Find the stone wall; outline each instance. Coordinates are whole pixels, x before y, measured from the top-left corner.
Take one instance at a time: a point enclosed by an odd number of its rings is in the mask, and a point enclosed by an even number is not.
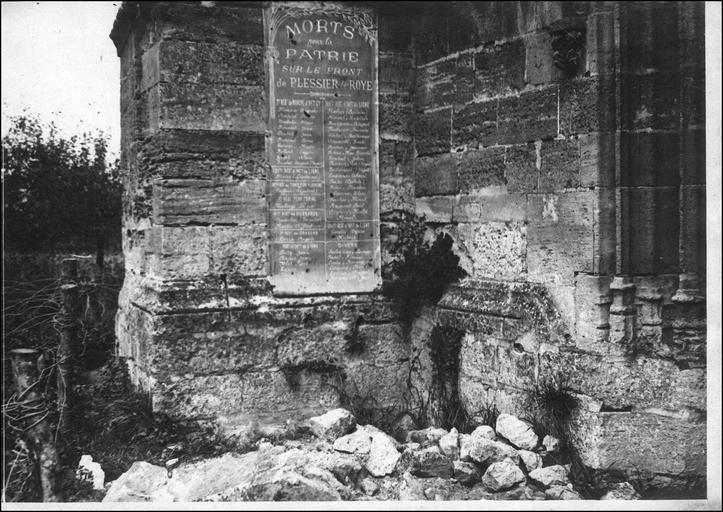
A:
[[[424,215],[430,231],[449,233],[469,277],[451,290],[414,330],[417,347],[428,345],[432,325],[451,325],[466,331],[460,351],[459,397],[472,415],[493,403],[502,411],[531,417],[530,402],[535,386],[561,377],[584,404],[575,432],[583,459],[592,466],[688,476],[704,474],[706,397],[704,276],[705,232],[703,4],[631,2],[450,2],[430,8],[415,31],[415,190],[417,214]]]
[[[379,407],[398,401],[408,374],[408,354],[392,303],[378,293],[290,298],[274,297],[267,280],[268,268],[266,192],[264,35],[261,3],[124,2],[112,32],[121,60],[122,160],[125,178],[124,245],[127,272],[116,324],[120,355],[128,358],[134,381],[149,393],[155,410],[182,418],[213,418],[236,426],[256,421],[275,423],[311,416],[339,403],[340,393],[376,396]],[[394,224],[394,210],[413,210],[411,162],[412,64],[409,33],[392,15],[380,21],[379,79],[381,216]]]
[[[596,468],[642,469],[666,477],[703,475],[705,456],[705,228],[703,4],[668,2],[453,2],[376,5],[379,33],[379,128],[380,212],[383,271],[396,256],[391,250],[406,213],[424,217],[429,237],[447,233],[468,277],[450,289],[436,307],[425,309],[409,329],[400,322],[396,304],[379,293],[282,298],[268,286],[263,25],[261,2],[124,2],[112,32],[121,60],[122,162],[125,177],[124,246],[127,273],[116,324],[120,354],[128,358],[135,381],[151,395],[155,409],[180,417],[211,417],[234,424],[307,416],[339,402],[340,382],[352,383],[388,406],[405,398],[407,378],[423,389],[430,384],[429,338],[436,325],[461,330],[458,389],[461,402],[470,415],[489,404],[524,416],[534,386],[563,372],[582,403],[574,429],[584,460]]]

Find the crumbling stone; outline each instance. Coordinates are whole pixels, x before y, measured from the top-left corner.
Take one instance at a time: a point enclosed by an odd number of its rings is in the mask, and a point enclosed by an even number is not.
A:
[[[440,451],[439,447],[433,446],[415,453],[416,459],[412,474],[419,477],[427,478],[432,477],[447,478],[451,478],[453,474],[453,468],[452,461]]]
[[[372,441],[372,437],[367,430],[357,427],[356,431],[336,439],[333,444],[334,450],[347,453],[360,454],[365,454],[369,453]]]
[[[321,416],[316,416],[309,419],[309,424],[312,431],[319,438],[332,442],[349,432],[356,424],[356,419],[350,412],[341,408],[329,411]]]
[[[629,482],[622,482],[616,484],[599,499],[604,500],[636,500],[640,499],[640,496],[634,488]]]
[[[483,485],[488,489],[495,492],[507,489],[525,480],[525,476],[516,464],[508,460],[500,462],[495,462],[489,466],[482,479]]]
[[[496,430],[498,434],[504,437],[517,447],[522,449],[531,450],[535,449],[538,443],[538,438],[529,424],[511,415],[502,413],[498,416],[496,424]]]
[[[560,440],[550,435],[546,435],[544,438],[542,443],[548,453],[556,453],[560,450],[561,444]]]
[[[473,463],[456,460],[453,463],[454,478],[463,485],[468,486],[472,486],[479,482],[482,475],[477,465]]]
[[[395,440],[382,432],[376,432],[372,434],[372,440],[368,458],[365,463],[366,468],[374,477],[381,477],[391,473],[394,469],[401,455],[396,448],[397,444]]]
[[[543,462],[542,457],[538,454],[530,451],[524,450],[519,450],[518,453],[524,464],[528,472],[535,470],[542,467]]]
[[[452,459],[458,459],[460,451],[459,448],[459,436],[458,432],[456,428],[452,428],[449,434],[441,437],[439,441],[439,446],[441,450],[444,454]]]
[[[579,500],[583,497],[577,492],[573,490],[569,484],[567,486],[559,485],[554,485],[549,488],[545,490],[545,495],[548,499],[561,500]]]
[[[484,438],[472,436],[470,441],[471,445],[469,451],[469,455],[471,459],[483,465],[487,465],[496,462],[501,462],[508,459],[515,463],[519,462],[519,456],[516,450],[510,446],[502,443]]]
[[[546,488],[550,487],[553,485],[565,485],[568,481],[568,469],[561,465],[555,465],[534,470],[529,473],[529,478]]]

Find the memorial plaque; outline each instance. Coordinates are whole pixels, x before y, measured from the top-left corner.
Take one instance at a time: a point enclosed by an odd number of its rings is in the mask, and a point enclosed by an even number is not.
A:
[[[277,294],[350,293],[374,291],[380,283],[378,160],[377,33],[372,12],[367,9],[330,4],[305,3],[283,4],[272,3],[265,11],[267,89],[269,110],[267,148],[270,170],[267,193],[270,237],[269,249],[270,278]]]

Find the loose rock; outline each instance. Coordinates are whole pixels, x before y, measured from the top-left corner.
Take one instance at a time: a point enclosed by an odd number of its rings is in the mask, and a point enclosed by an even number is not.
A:
[[[554,485],[545,491],[545,495],[548,499],[561,500],[581,500],[582,498],[579,493],[567,486],[559,485]]]
[[[103,490],[105,482],[105,473],[99,463],[93,461],[92,455],[82,455],[79,462],[78,469],[76,473],[78,475],[82,478],[89,478],[95,490]]]
[[[117,479],[113,481],[102,502],[136,502],[140,501],[157,502],[168,502],[173,501],[173,497],[169,495],[165,488],[167,477],[167,472],[165,468],[141,461],[133,463],[131,467]]]
[[[524,450],[519,450],[518,453],[524,464],[528,472],[535,470],[542,467],[543,462],[542,457],[538,454],[530,451]]]
[[[496,426],[496,430],[498,434],[504,437],[517,447],[523,449],[532,450],[538,445],[538,438],[529,424],[520,420],[513,415],[505,414],[500,414],[497,419]]]
[[[458,461],[459,460],[453,462],[453,474],[455,479],[461,484],[467,486],[472,486],[479,482],[482,476],[476,464],[468,462]]]
[[[347,453],[368,454],[371,446],[372,437],[367,430],[358,427],[356,431],[350,434],[342,436],[334,441],[333,446],[334,450]]]
[[[599,499],[604,500],[637,500],[641,497],[629,482],[623,482],[617,484]]]
[[[445,429],[432,427],[427,430],[427,439],[430,443],[435,444],[439,442],[441,438],[448,434],[448,433]]]
[[[440,438],[439,442],[439,446],[442,452],[449,457],[453,459],[458,459],[460,451],[459,448],[459,435],[457,429],[453,428],[450,433]]]
[[[496,436],[495,432],[493,428],[487,425],[482,425],[477,427],[470,435],[477,437],[485,438],[491,440],[495,440]]]
[[[401,455],[396,448],[397,444],[395,440],[383,432],[373,433],[368,459],[365,464],[368,471],[375,477],[380,477],[391,473],[394,469]]]
[[[416,453],[416,461],[412,470],[412,474],[419,477],[428,478],[432,477],[447,478],[451,478],[453,474],[453,466],[451,460],[442,453],[437,446],[427,448]]]
[[[482,479],[483,485],[488,489],[495,492],[508,489],[525,480],[525,476],[518,466],[509,460],[491,464],[485,473]]]
[[[469,451],[469,456],[472,460],[481,464],[484,466],[496,462],[500,462],[506,459],[509,459],[516,464],[519,460],[519,455],[515,449],[503,443],[479,437],[471,437]]]
[[[379,491],[379,487],[376,483],[372,478],[367,477],[361,480],[360,486],[363,492],[368,496],[373,496]]]
[[[356,418],[348,411],[341,408],[337,408],[326,413],[320,416],[313,417],[309,419],[309,424],[312,431],[319,438],[332,442],[351,431],[356,424]]]
[[[529,473],[529,478],[546,488],[550,487],[553,485],[563,485],[567,483],[568,479],[567,477],[568,471],[564,466],[558,465],[554,465],[534,470]]]
[[[556,453],[560,450],[561,444],[560,440],[547,434],[544,438],[542,443],[548,453]]]

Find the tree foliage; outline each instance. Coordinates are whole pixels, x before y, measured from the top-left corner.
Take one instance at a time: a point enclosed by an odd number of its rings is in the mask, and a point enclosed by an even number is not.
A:
[[[4,241],[8,249],[18,251],[48,251],[68,249],[84,249],[94,244],[101,255],[107,242],[118,243],[121,232],[121,186],[117,162],[107,163],[107,137],[101,132],[66,138],[60,136],[54,124],[45,127],[36,117],[24,115],[12,118],[9,132],[2,138],[3,163],[2,174],[4,217]]]

